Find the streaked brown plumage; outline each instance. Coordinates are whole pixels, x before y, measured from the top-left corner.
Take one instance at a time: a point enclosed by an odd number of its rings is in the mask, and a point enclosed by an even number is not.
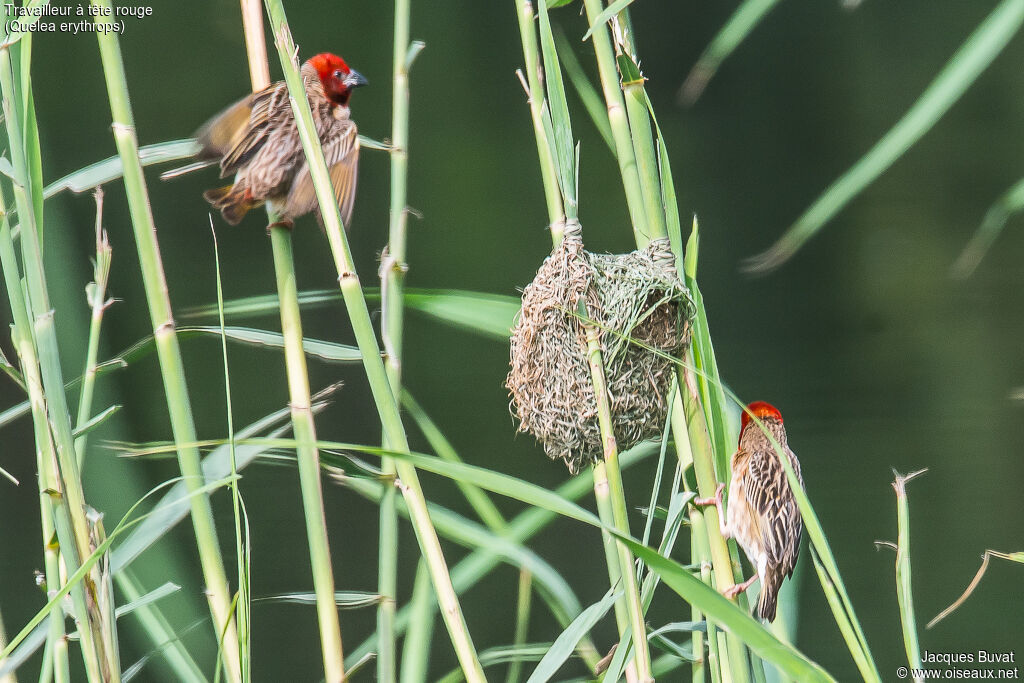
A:
[[[204,192],[204,196],[222,215],[229,224],[237,225],[249,210],[269,201],[284,224],[315,209],[319,218],[318,204],[291,107],[285,82],[281,81],[243,99],[216,116],[199,130],[197,137],[203,148],[199,158],[220,160],[221,177],[234,176],[233,184]],[[349,225],[355,193],[359,146],[356,125],[350,118],[349,99],[353,88],[366,84],[366,80],[336,55],[321,53],[302,64],[301,73],[318,135],[322,144],[335,194],[344,224]]]
[[[738,448],[731,460],[731,475],[727,516],[723,516],[721,509],[723,484],[719,486],[715,498],[698,502],[718,505],[722,535],[736,539],[756,569],[756,575],[726,592],[729,598],[750,587],[755,579],[760,579],[761,588],[757,609],[758,616],[770,622],[775,618],[778,593],[784,578],[792,575],[799,551],[803,525],[797,505],[778,455],[768,435],[744,411]],[[803,487],[800,463],[788,445],[786,432],[780,412],[768,403],[756,401],[747,407],[782,448]]]

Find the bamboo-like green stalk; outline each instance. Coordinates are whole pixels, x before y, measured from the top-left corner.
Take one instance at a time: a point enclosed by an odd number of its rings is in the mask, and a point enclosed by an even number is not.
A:
[[[123,167],[124,181],[143,278],[174,439],[178,445],[179,468],[191,493],[198,491],[204,484],[198,449],[194,446],[196,435],[182,359],[178,342],[153,218],[138,152],[138,146],[118,35],[112,29],[113,18],[109,16],[95,16],[99,49],[112,113],[114,138]],[[222,649],[223,664],[228,680],[234,683],[240,680],[240,666],[235,625],[230,603],[230,595],[209,498],[206,494],[190,496],[191,514],[215,633],[224,635],[224,642],[232,645]],[[112,13],[110,0],[91,0],[92,6]]]
[[[552,237],[556,245],[560,242],[562,237],[560,225],[564,216],[552,149],[553,142],[547,138],[543,118],[544,106],[544,90],[540,83],[542,71],[534,26],[534,13],[532,0],[516,0],[517,12],[525,66],[525,83],[538,152],[544,191],[552,232]]]
[[[920,470],[906,475],[895,474],[895,479],[892,485],[896,493],[897,505],[898,534],[896,550],[896,584],[904,642],[909,667],[913,670],[920,670],[922,666],[916,617],[914,610],[911,571],[910,550],[910,523],[909,506],[906,490],[906,484],[927,470]]]
[[[314,446],[316,435],[312,411],[305,356],[302,347],[302,333],[298,301],[290,230],[283,227],[272,227],[271,234],[278,291],[281,303],[281,321],[285,344],[285,352],[292,416],[293,432],[298,443],[297,460],[316,599],[322,651],[327,681],[344,681],[342,641],[338,613],[334,598],[334,583],[323,502],[318,449]]]
[[[28,314],[24,299],[11,230],[3,197],[0,191],[0,261],[12,314],[12,342],[20,359],[33,416],[33,424],[36,443],[38,480],[44,566],[48,591],[56,591],[61,584],[59,552],[55,543],[54,506],[46,491],[54,486],[51,463],[55,460],[51,436],[49,432],[34,346],[31,340]],[[44,668],[48,668],[51,676],[61,677],[69,671],[63,613],[56,613],[49,618]]]
[[[397,452],[408,452],[408,443],[395,396],[392,392],[344,230],[323,154],[305,95],[295,56],[296,49],[290,33],[281,0],[264,0],[266,5],[303,147],[310,169],[336,268],[343,297],[388,445]],[[396,483],[405,498],[421,552],[427,562],[439,605],[459,662],[469,682],[484,681],[485,677],[463,615],[436,532],[431,522],[416,469],[405,461],[396,464],[399,479]]]
[[[400,396],[402,377],[402,357],[404,318],[403,296],[406,267],[407,187],[409,104],[408,71],[422,43],[410,44],[410,0],[395,0],[394,9],[392,93],[392,131],[390,152],[391,170],[389,225],[389,241],[381,260],[380,268],[382,303],[381,335],[387,358],[387,373],[394,397]],[[377,609],[377,680],[383,683],[395,683],[397,671],[394,625],[397,597],[398,551],[398,514],[396,508],[396,488],[388,487],[379,507],[378,592],[382,598]],[[382,471],[392,475],[397,471],[394,462],[389,458],[382,461]],[[388,446],[387,434],[382,434],[382,442]],[[417,585],[426,586],[422,581]]]
[[[713,497],[717,488],[711,445],[706,426],[706,421],[694,384],[691,371],[683,369],[678,372],[679,392],[687,425],[686,434],[690,442],[694,471],[699,493],[704,497]],[[704,520],[708,543],[708,550],[717,589],[722,592],[735,585],[734,569],[728,546],[720,531],[720,522],[717,508],[709,506],[704,509]],[[727,636],[727,657],[720,657],[720,667],[728,660],[733,681],[744,682],[751,680],[744,644],[730,632]],[[692,350],[688,354],[688,365],[692,366]],[[677,433],[677,440],[682,436]]]
[[[21,226],[21,248],[28,296],[21,301],[23,307],[16,315],[21,318],[20,351],[29,388],[34,395],[37,445],[44,454],[40,475],[49,487],[44,492],[53,502],[55,530],[60,541],[60,550],[69,574],[74,573],[91,550],[90,526],[86,516],[86,504],[77,465],[71,421],[64,389],[53,311],[49,301],[36,215],[33,180],[26,157],[24,141],[36,135],[22,128],[20,105],[29,108],[27,42],[18,47],[22,79],[20,89],[15,86],[11,49],[0,50],[0,86],[3,92],[3,109],[13,170],[22,181],[12,183]],[[78,615],[84,660],[91,681],[119,675],[119,665],[111,597],[104,591],[109,585],[94,571],[89,581],[72,587],[72,598]],[[5,272],[12,280],[18,272],[13,256],[13,243],[8,224],[4,230]],[[102,607],[110,608],[109,616],[102,613]],[[47,448],[51,433],[53,448]]]
[[[96,251],[93,280],[87,290],[91,313],[86,359],[76,420],[76,428],[80,428],[87,423],[91,415],[91,408],[97,370],[100,335],[104,312],[114,300],[106,300],[106,288],[111,265],[112,250],[105,231],[102,227],[103,191],[99,186],[95,191],[96,209]],[[83,434],[74,441],[79,469],[83,467],[88,435]]]
[[[647,236],[652,239],[668,236],[665,209],[662,203],[661,179],[654,145],[654,138],[644,83],[645,79],[639,68],[639,60],[632,48],[632,38],[629,33],[628,7],[619,12],[615,41],[616,57],[637,168],[648,223]]]
[[[642,247],[651,238],[634,147],[622,91],[620,87],[610,33],[605,23],[594,28],[591,36],[598,66],[599,74],[615,145],[615,149],[636,243]],[[603,9],[601,0],[583,0],[589,22],[593,23]]]
[[[527,568],[520,569],[517,596],[515,629],[513,639],[513,647],[519,647],[527,642],[531,610],[532,586],[532,574]],[[523,666],[522,660],[516,658],[509,666],[506,678],[506,683],[519,683]]]
[[[316,601],[323,663],[327,682],[333,683],[346,680],[340,622],[334,596],[335,587],[321,483],[319,451],[314,444],[317,438],[307,371],[292,245],[291,230],[278,224],[278,217],[270,213],[270,232],[279,301],[293,432],[298,445],[296,449],[297,462]],[[263,25],[258,0],[243,0],[242,11],[253,91],[258,91],[270,85],[269,68],[265,46],[262,41]]]
[[[422,683],[427,680],[430,649],[434,631],[434,601],[431,589],[430,575],[425,563],[422,559],[417,564],[417,568],[412,597],[408,606],[408,626],[403,644],[402,667],[400,678],[401,683]]]
[[[595,325],[585,324],[587,355],[598,411],[598,417],[604,450],[604,470],[608,487],[613,528],[629,536],[628,516],[618,457],[618,448],[614,434],[610,402],[607,392],[598,329]],[[633,569],[633,556],[623,543],[613,542],[617,554],[625,600],[616,604],[624,604],[635,650],[634,662],[638,679],[642,683],[653,680],[644,619],[644,610],[640,598],[636,575]],[[595,484],[598,480],[597,467],[595,466]]]

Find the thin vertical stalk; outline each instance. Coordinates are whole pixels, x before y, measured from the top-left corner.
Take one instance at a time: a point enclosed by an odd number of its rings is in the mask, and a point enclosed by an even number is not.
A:
[[[332,683],[345,680],[341,634],[337,608],[334,597],[334,584],[321,485],[319,451],[314,445],[316,438],[302,335],[290,230],[283,227],[272,227],[271,232],[275,270],[280,301],[282,332],[284,338],[293,430],[297,443],[296,452],[313,576],[326,680]]]
[[[291,230],[277,224],[277,216],[270,214],[270,232],[279,301],[293,432],[297,443],[296,453],[316,602],[322,654],[326,679],[330,683],[346,680],[340,622],[334,596],[335,588],[320,474],[319,450],[315,446],[316,434],[304,347],[293,253]],[[263,40],[263,23],[258,0],[242,0],[242,11],[252,86],[255,92],[270,86],[268,59]]]
[[[23,180],[12,185],[22,227],[20,241],[28,295],[25,299],[21,324],[22,351],[36,356],[27,360],[24,356],[26,381],[35,392],[39,410],[33,412],[37,422],[37,438],[49,439],[52,432],[55,462],[44,456],[43,461],[51,467],[48,494],[54,502],[54,520],[61,553],[70,574],[76,572],[82,559],[90,554],[92,545],[84,495],[78,470],[71,421],[64,388],[53,311],[49,301],[34,202],[30,175],[23,136],[35,136],[22,126],[18,104],[29,105],[17,98],[31,98],[30,91],[26,89],[28,54],[19,46],[23,79],[19,90],[14,83],[14,68],[10,49],[0,50],[0,83],[3,93],[3,110],[14,172]],[[83,654],[90,680],[104,680],[118,675],[119,665],[110,596],[104,590],[110,585],[93,571],[88,580],[72,588],[72,596],[80,622]],[[5,229],[4,241],[12,246],[9,225]],[[16,264],[11,263],[12,275],[18,272]],[[39,449],[49,451],[43,442],[38,442]],[[109,607],[110,615],[102,614],[102,607]],[[38,378],[29,379],[37,370]]]
[[[677,371],[679,388],[678,394],[681,398],[687,426],[686,433],[690,443],[695,477],[699,493],[704,497],[713,497],[717,487],[711,446],[704,415],[693,379],[692,372],[686,368]],[[735,584],[735,576],[729,549],[721,534],[718,512],[714,506],[704,508],[703,514],[716,588],[722,593]],[[730,632],[727,636],[728,661],[733,681],[745,683],[750,680],[750,672],[744,644]],[[692,350],[687,355],[687,365],[692,367]],[[725,664],[726,658],[720,657],[720,664]]]
[[[403,331],[404,325],[403,292],[406,266],[407,190],[409,100],[408,70],[423,43],[410,44],[410,0],[394,0],[392,117],[389,231],[388,246],[382,255],[380,269],[382,304],[381,334],[387,357],[387,373],[393,396],[399,397],[401,390]],[[397,595],[398,551],[398,515],[396,507],[397,489],[387,486],[379,508],[378,591],[381,598],[377,611],[377,679],[382,683],[394,683],[397,673],[395,632],[394,625]],[[396,474],[396,466],[392,458],[383,458],[382,471],[388,475]],[[383,433],[382,442],[388,447],[387,435]]]
[[[316,132],[295,57],[296,53],[281,0],[265,0],[282,66],[305,155],[308,162],[339,279],[339,284],[388,445],[398,452],[408,452],[408,443],[395,396],[392,392],[368,310],[344,230],[322,150]],[[421,552],[427,563],[439,605],[459,662],[469,683],[486,680],[462,612],[437,535],[430,518],[416,469],[405,461],[395,463],[399,479],[396,483],[405,498]]]
[[[532,586],[532,573],[523,567],[519,574],[517,606],[516,611],[516,622],[513,640],[513,647],[519,647],[527,642],[531,610]],[[518,683],[521,677],[523,663],[521,659],[515,659],[509,666],[505,683]]]
[[[29,319],[24,300],[12,235],[2,196],[0,192],[0,267],[3,273],[12,315],[12,340],[21,365],[32,411],[36,448],[40,510],[45,576],[48,596],[52,596],[61,586],[61,577],[58,544],[55,542],[54,505],[47,491],[56,486],[53,477],[54,448],[48,426],[34,346],[31,341]],[[46,654],[43,667],[49,667],[50,672],[59,676],[68,671],[68,663],[63,610],[57,610],[49,617]]]
[[[622,91],[620,86],[610,34],[606,23],[595,28],[591,35],[598,65],[599,74],[615,145],[616,156],[619,166],[636,243],[641,249],[651,238],[639,173]],[[593,23],[595,19],[603,10],[601,0],[583,0],[589,21]]]
[[[91,415],[91,409],[97,369],[100,335],[104,312],[114,300],[106,300],[106,288],[111,265],[112,250],[105,231],[102,227],[103,189],[99,186],[95,191],[96,209],[96,253],[93,279],[86,291],[91,310],[91,317],[85,365],[76,420],[76,427],[81,427],[87,423]],[[78,467],[82,469],[88,434],[83,434],[75,440]]]
[[[233,409],[225,323],[223,287],[217,237],[210,216],[210,226],[214,249],[215,260],[217,303],[224,374],[225,403],[231,478],[230,488],[232,501],[235,543],[237,582],[238,587],[235,614],[237,625],[241,681],[248,683],[251,679],[251,619],[250,560],[247,525],[243,536],[243,516],[244,512],[239,489],[236,442],[233,418]],[[260,6],[256,5],[257,13]]]
[[[909,504],[906,492],[906,484],[927,470],[921,470],[905,475],[894,473],[895,479],[892,485],[896,493],[897,505],[898,534],[896,550],[896,582],[898,602],[900,606],[900,612],[904,643],[909,667],[913,670],[920,670],[922,665],[915,611],[914,611],[910,554],[910,523]]]
[[[625,535],[630,535],[628,516],[618,456],[618,449],[613,430],[610,401],[607,393],[598,327],[584,322],[586,335],[587,355],[597,406],[605,459],[602,463],[609,494],[613,528]],[[618,602],[616,612],[618,617],[618,605],[624,603],[635,651],[634,661],[638,680],[644,683],[654,680],[651,670],[650,655],[647,641],[643,606],[641,601],[631,552],[623,543],[615,542],[624,599]],[[595,466],[595,488],[598,481],[598,466]]]
[[[615,47],[626,111],[646,215],[648,220],[647,236],[651,239],[667,236],[667,225],[661,190],[662,182],[654,146],[654,138],[644,85],[645,79],[639,69],[639,58],[632,52],[627,9],[621,11],[617,20],[613,20],[615,28]]]
[[[425,563],[422,558],[417,564],[413,593],[408,609],[408,625],[403,645],[401,678],[401,683],[424,683],[427,679],[430,649],[434,631],[434,619],[433,610],[435,602],[432,593],[430,575]]]
[[[562,200],[558,188],[557,174],[552,153],[552,141],[547,138],[543,117],[544,107],[544,90],[541,84],[542,69],[540,64],[537,40],[533,25],[535,17],[532,0],[516,0],[520,32],[524,56],[525,80],[524,84],[527,94],[539,157],[542,178],[549,218],[556,244],[560,241],[562,235],[554,233],[563,216]]]
[[[224,635],[224,641],[233,645],[222,649],[223,665],[229,681],[236,682],[241,680],[236,628],[230,603],[230,595],[208,493],[198,494],[204,483],[198,448],[191,446],[197,439],[186,380],[152,214],[142,169],[118,35],[112,29],[112,17],[95,16],[99,48],[113,120],[113,134],[123,167],[124,181],[146,295],[174,438],[177,445],[179,468],[190,493],[191,514],[215,633]],[[112,12],[110,0],[90,0],[93,7]]]

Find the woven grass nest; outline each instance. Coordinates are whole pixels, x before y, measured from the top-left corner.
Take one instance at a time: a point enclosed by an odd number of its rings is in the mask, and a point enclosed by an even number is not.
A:
[[[523,290],[522,307],[511,336],[511,370],[507,378],[512,413],[520,421],[519,430],[533,433],[551,459],[563,459],[571,472],[603,458],[595,395],[587,358],[584,325],[577,312],[581,298],[599,334],[616,441],[621,450],[661,434],[667,414],[667,404],[675,363],[658,352],[680,359],[689,344],[694,307],[689,292],[677,276],[674,257],[666,240],[653,240],[645,249],[619,255],[592,254],[584,250],[578,221],[566,225],[564,240],[545,260],[533,281]]]

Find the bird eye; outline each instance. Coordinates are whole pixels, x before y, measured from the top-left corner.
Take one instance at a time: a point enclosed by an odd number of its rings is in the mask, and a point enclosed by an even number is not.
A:
[[[334,70],[333,76],[335,79],[342,80],[344,79],[344,75],[342,71],[340,69],[335,71]]]

